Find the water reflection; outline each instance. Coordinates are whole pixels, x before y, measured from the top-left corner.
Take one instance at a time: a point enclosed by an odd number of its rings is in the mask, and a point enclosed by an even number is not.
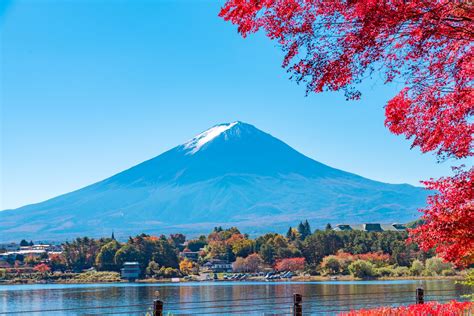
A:
[[[129,315],[144,315],[146,310],[151,307],[156,291],[159,291],[160,297],[165,303],[165,310],[173,314],[192,314],[203,313],[207,315],[236,313],[244,315],[282,314],[289,313],[293,294],[298,293],[303,295],[304,314],[335,314],[339,311],[382,305],[395,305],[414,303],[416,287],[420,285],[420,281],[375,281],[371,282],[314,282],[310,283],[296,282],[217,282],[170,284],[118,284],[96,285],[30,285],[0,286],[0,313],[25,310],[71,309],[67,311],[30,313],[30,315],[87,315],[100,314],[104,311]],[[426,300],[436,300],[447,301],[453,299],[460,299],[461,295],[466,293],[467,289],[450,281],[423,281],[422,285],[425,289]],[[70,310],[77,308],[94,307],[114,305],[118,308],[101,310],[94,309],[80,310]],[[140,305],[129,307],[117,307],[124,305]]]

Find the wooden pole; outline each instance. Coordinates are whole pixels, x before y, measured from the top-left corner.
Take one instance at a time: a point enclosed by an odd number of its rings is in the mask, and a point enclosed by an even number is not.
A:
[[[303,315],[302,310],[302,295],[300,294],[294,294],[293,297],[293,315],[296,316],[301,316]]]
[[[153,316],[163,316],[163,303],[162,301],[157,299],[158,300],[154,300],[153,309]]]
[[[416,304],[424,304],[424,289],[420,287],[416,289]]]

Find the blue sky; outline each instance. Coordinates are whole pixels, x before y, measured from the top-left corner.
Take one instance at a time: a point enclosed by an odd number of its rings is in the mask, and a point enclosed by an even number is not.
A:
[[[422,155],[401,137],[391,135],[383,125],[384,115],[383,104],[401,88],[396,85],[384,86],[382,80],[376,77],[364,83],[362,101],[346,102],[342,93],[326,93],[305,97],[304,87],[288,80],[288,74],[280,67],[282,55],[278,48],[261,34],[242,39],[237,33],[235,27],[216,17],[222,2],[198,0],[142,1],[134,0],[66,1],[28,0],[30,1],[0,1],[1,69],[1,209],[13,208],[51,198],[103,179],[186,141],[196,134],[218,123],[240,120],[249,123],[279,138],[306,155],[331,166],[384,182],[417,184],[419,180],[449,174],[451,162],[437,164],[434,155]]]

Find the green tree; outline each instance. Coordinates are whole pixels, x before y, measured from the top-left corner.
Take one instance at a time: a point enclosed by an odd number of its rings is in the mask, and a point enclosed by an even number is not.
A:
[[[123,266],[124,262],[140,262],[142,257],[139,251],[134,244],[127,243],[117,250],[114,257],[114,261],[116,265],[120,268]]]
[[[186,240],[186,236],[180,233],[176,233],[178,234],[170,234],[169,238],[169,242],[176,248],[182,250],[184,249],[183,244],[184,244]]]
[[[146,269],[146,275],[150,277],[153,277],[159,274],[160,268],[159,264],[154,261],[150,261]]]
[[[244,257],[244,258],[254,252],[255,247],[255,243],[253,240],[247,239],[240,239],[232,245],[232,250],[235,256],[238,257]]]
[[[311,229],[308,221],[306,219],[305,222],[300,222],[297,229],[300,235],[301,240],[305,240],[307,237],[311,235]]]
[[[341,265],[337,257],[333,255],[328,256],[324,257],[321,263],[321,270],[322,274],[327,275],[333,275],[338,274],[342,272]]]
[[[115,256],[117,252],[122,246],[115,240],[113,240],[102,246],[96,258],[96,265],[99,270],[106,271],[119,271],[121,267],[116,264],[115,260]]]
[[[29,246],[28,240],[27,242],[25,239],[22,239],[20,242],[20,246],[24,247]]]
[[[325,256],[332,255],[336,253],[340,249],[344,246],[343,242],[341,238],[336,232],[332,231],[322,231],[319,230],[304,240],[303,245],[303,254],[306,259],[307,263],[316,265],[320,263]]]
[[[73,270],[77,272],[90,268],[94,266],[97,255],[103,245],[111,239],[102,239],[96,240],[92,238],[84,237],[82,238],[78,238],[71,242],[66,242],[63,246],[63,254],[68,268]]]
[[[265,263],[269,264],[273,264],[275,259],[275,251],[273,246],[269,244],[265,244],[261,246],[259,253]]]
[[[193,252],[198,251],[202,248],[204,248],[207,244],[206,236],[202,235],[197,239],[195,239],[188,241],[187,246],[188,249]]]
[[[363,260],[356,260],[349,265],[349,271],[351,275],[357,278],[363,278],[361,279],[373,277],[375,274],[375,268],[373,264],[367,261]]]

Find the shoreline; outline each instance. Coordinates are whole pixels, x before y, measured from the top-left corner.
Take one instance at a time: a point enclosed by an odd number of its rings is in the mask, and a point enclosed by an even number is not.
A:
[[[26,282],[0,282],[0,286],[15,285],[37,285],[45,284],[43,285],[56,284],[108,284],[119,283],[128,284],[126,283],[135,284],[172,284],[198,282],[217,282],[215,283],[224,282],[236,283],[257,282],[325,282],[332,281],[330,282],[361,281],[394,281],[411,280],[415,281],[420,280],[420,281],[427,280],[455,280],[453,281],[463,280],[463,276],[450,276],[410,277],[386,277],[361,279],[348,276],[329,277],[323,276],[296,276],[290,279],[267,280],[263,278],[254,277],[243,280],[229,281],[231,280],[213,280],[191,279],[187,280],[180,278],[179,282],[173,281],[170,279],[141,279],[131,282],[125,280],[109,281],[81,282],[76,280],[64,281],[53,281],[49,282],[46,280],[23,280]]]

